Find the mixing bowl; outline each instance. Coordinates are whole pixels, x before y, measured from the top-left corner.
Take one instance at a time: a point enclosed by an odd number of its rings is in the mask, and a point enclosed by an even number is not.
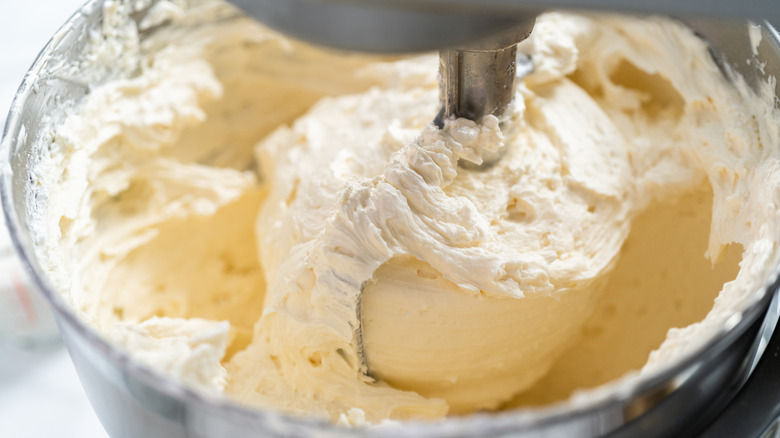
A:
[[[39,133],[62,118],[66,110],[79,102],[95,86],[111,76],[112,71],[82,71],[78,77],[90,78],[80,82],[61,72],[83,64],[90,38],[103,24],[103,0],[90,0],[56,33],[32,66],[17,94],[5,126],[0,155],[3,204],[10,232],[19,255],[53,308],[61,332],[84,387],[104,427],[112,437],[335,436],[361,436],[366,429],[347,429],[321,421],[250,409],[227,400],[195,392],[134,361],[126,353],[107,343],[63,301],[36,254],[36,245],[29,231],[29,222],[45,199],[37,196],[32,176],[34,160],[48,147]],[[492,414],[480,413],[435,423],[409,422],[370,430],[376,436],[572,436],[666,436],[673,434],[684,437],[701,430],[733,397],[748,378],[773,331],[778,315],[775,294],[778,284],[775,278],[766,278],[766,286],[752,296],[742,312],[733,315],[715,338],[659,371],[645,375],[628,385],[601,388],[585,399],[540,408],[516,410]],[[770,76],[780,74],[780,38],[771,24],[687,19],[689,25],[712,44],[712,52],[727,75],[736,72],[744,76],[748,84],[757,88]],[[763,36],[757,46],[756,30]],[[134,18],[143,20],[143,11]]]

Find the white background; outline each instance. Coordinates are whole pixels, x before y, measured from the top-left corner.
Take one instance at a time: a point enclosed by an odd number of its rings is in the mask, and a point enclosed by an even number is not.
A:
[[[106,434],[91,408],[77,377],[69,357],[61,343],[54,346],[25,350],[0,342],[0,438],[106,438]],[[6,116],[13,97],[27,70],[49,38],[77,9],[84,0],[0,0],[0,126],[4,125]],[[0,253],[9,246],[4,224],[0,224]]]

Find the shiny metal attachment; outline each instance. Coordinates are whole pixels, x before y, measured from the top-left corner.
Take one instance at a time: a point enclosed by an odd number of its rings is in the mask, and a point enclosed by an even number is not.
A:
[[[442,108],[434,123],[441,128],[445,119],[464,117],[478,122],[484,115],[493,115],[500,118],[513,99],[517,72],[517,43],[527,38],[533,29],[535,18],[526,21],[509,31],[489,38],[468,46],[455,48],[448,48],[440,50],[440,85],[442,101]]]
[[[518,68],[517,44],[527,38],[532,32],[535,22],[534,17],[524,21],[510,30],[479,41],[468,46],[442,49],[440,53],[440,84],[442,107],[434,122],[437,127],[443,128],[446,120],[452,118],[465,118],[479,122],[485,115],[492,115],[501,119],[514,97],[518,71],[525,73],[532,68]],[[505,152],[503,148],[494,152],[483,152],[483,162],[478,164],[463,160],[459,162],[460,167],[470,170],[486,170],[496,164]]]

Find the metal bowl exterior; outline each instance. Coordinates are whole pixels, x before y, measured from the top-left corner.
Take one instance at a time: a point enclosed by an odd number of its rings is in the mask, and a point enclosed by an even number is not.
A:
[[[67,102],[79,102],[87,93],[91,84],[75,84],[47,76],[44,70],[54,55],[74,61],[82,56],[89,31],[101,25],[103,0],[90,0],[55,35],[33,65],[17,95],[6,123],[0,151],[0,192],[8,225],[15,247],[38,285],[52,305],[60,330],[84,387],[104,427],[111,437],[162,437],[339,436],[432,436],[591,437],[607,435],[622,436],[664,436],[688,433],[699,429],[728,402],[745,381],[763,347],[759,339],[772,333],[778,314],[766,312],[779,284],[768,278],[766,289],[757,292],[746,311],[734,316],[721,335],[679,362],[658,373],[646,376],[633,386],[601,394],[582,404],[561,404],[539,409],[525,409],[495,414],[477,414],[434,423],[412,422],[380,429],[345,429],[320,421],[247,408],[227,400],[196,393],[135,362],[124,352],[109,344],[75,315],[52,286],[46,272],[39,264],[27,226],[27,213],[33,208],[27,195],[32,158],[44,148],[32,133],[43,127],[44,117],[57,115]],[[764,48],[769,73],[780,73],[780,44],[775,30],[766,23]],[[709,31],[719,35],[729,29],[709,22],[691,24],[706,37]],[[724,50],[726,57],[735,67],[744,64],[744,53],[739,45],[731,52]],[[731,23],[734,37],[747,38],[746,25]]]

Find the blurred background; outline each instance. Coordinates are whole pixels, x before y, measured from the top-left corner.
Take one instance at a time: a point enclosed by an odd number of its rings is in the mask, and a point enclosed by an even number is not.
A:
[[[14,253],[4,223],[0,222],[0,438],[107,438],[106,434],[91,408],[68,355],[58,336],[45,304],[41,301]],[[3,126],[14,95],[30,65],[55,31],[75,12],[84,0],[0,0],[0,126]]]

